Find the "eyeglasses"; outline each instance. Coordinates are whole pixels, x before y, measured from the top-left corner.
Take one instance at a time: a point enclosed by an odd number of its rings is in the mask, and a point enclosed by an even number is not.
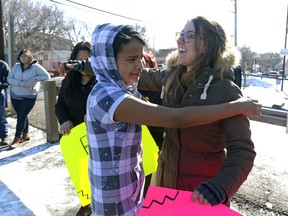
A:
[[[196,37],[195,33],[188,32],[186,33],[176,32],[176,41],[180,38],[184,43],[188,43],[192,40],[196,38]],[[200,39],[205,39],[202,37],[200,37]]]

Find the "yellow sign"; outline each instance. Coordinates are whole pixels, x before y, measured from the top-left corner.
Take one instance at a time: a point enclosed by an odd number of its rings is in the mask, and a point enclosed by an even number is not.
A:
[[[60,141],[60,145],[65,162],[73,184],[80,200],[82,206],[85,206],[91,203],[91,198],[90,185],[88,175],[88,144],[86,132],[86,126],[84,122],[72,129],[69,135],[62,136]],[[145,175],[148,175],[156,171],[157,167],[158,153],[158,148],[147,127],[142,125],[142,134],[143,156],[143,163]]]

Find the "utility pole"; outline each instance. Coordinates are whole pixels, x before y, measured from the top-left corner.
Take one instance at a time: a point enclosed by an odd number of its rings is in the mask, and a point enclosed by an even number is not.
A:
[[[287,3],[287,9],[286,22],[286,26],[285,37],[285,41],[284,48],[285,50],[287,46],[287,42],[288,26],[288,5]],[[282,78],[281,87],[281,91],[283,91],[284,76],[285,72],[285,67],[286,55],[284,55],[283,59],[283,63]]]
[[[4,41],[3,26],[3,20],[2,5],[2,0],[0,0],[0,58],[1,60],[5,60],[4,49]]]
[[[237,0],[234,0],[234,46],[237,47]]]

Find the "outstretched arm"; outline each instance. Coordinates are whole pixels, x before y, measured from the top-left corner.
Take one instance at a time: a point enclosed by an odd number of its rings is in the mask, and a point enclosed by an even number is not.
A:
[[[216,105],[202,106],[195,106],[180,108],[169,108],[161,106],[140,100],[132,96],[130,96],[123,100],[117,108],[114,114],[114,120],[124,122],[137,124],[142,125],[166,127],[175,128],[181,128],[188,127],[205,124],[220,120],[226,118],[241,114],[249,116],[259,116],[261,109],[261,105],[253,102],[251,99],[246,98],[242,98],[235,101],[230,102]]]

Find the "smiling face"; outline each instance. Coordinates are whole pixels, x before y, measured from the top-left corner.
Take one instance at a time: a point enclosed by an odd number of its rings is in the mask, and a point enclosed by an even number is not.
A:
[[[20,60],[23,65],[26,66],[30,64],[31,60],[30,54],[28,52],[24,52],[20,57]]]
[[[187,67],[187,70],[190,70],[195,62],[197,58],[205,52],[205,42],[200,32],[199,45],[199,50],[197,50],[196,37],[195,27],[193,22],[189,21],[185,26],[180,35],[177,39],[178,51],[178,63]]]
[[[126,84],[130,84],[138,82],[139,77],[141,72],[143,68],[143,57],[144,45],[138,40],[134,38],[132,38],[130,42],[124,45],[122,45],[121,50],[117,55],[116,57],[116,61],[118,68],[118,69],[123,80]]]

